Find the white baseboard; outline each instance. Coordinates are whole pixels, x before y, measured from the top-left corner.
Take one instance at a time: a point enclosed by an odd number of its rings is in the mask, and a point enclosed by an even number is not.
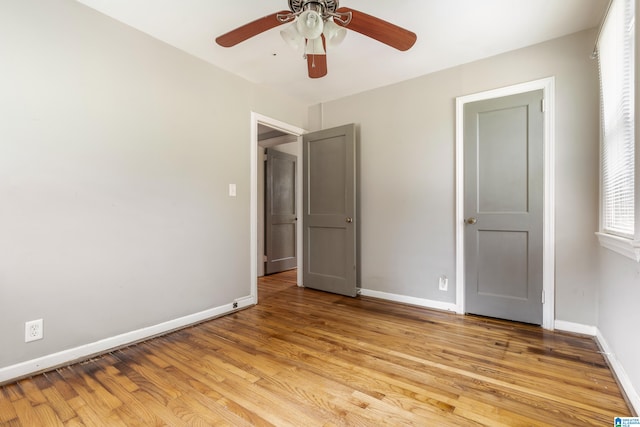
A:
[[[629,402],[636,414],[640,414],[640,397],[626,373],[622,365],[617,359],[599,329],[596,327],[558,320],[555,320],[555,329],[570,332],[583,334],[593,336],[607,360],[626,396]]]
[[[620,362],[617,359],[615,355],[611,350],[606,340],[598,328],[595,335],[596,340],[608,362],[615,374],[619,383],[627,397],[629,403],[636,414],[640,414],[640,396],[629,378]]]
[[[359,293],[362,295],[387,300],[419,306],[427,308],[457,312],[457,308],[456,304],[408,296],[383,292],[361,288]]]
[[[252,305],[255,305],[257,301],[255,297],[253,296],[247,296],[236,299],[234,302],[238,303],[236,309],[242,309]],[[225,314],[227,313],[222,313]]]
[[[255,304],[256,299],[253,295],[237,299],[230,303],[148,327],[143,328],[91,343],[5,367],[0,368],[0,384],[8,382],[47,370],[62,366],[100,354],[107,352],[111,350],[138,342],[178,329],[230,313],[236,310]],[[233,303],[237,303],[235,309]]]
[[[617,359],[598,328],[594,326],[585,325],[566,321],[555,320],[555,329],[563,331],[588,335],[594,337],[603,354],[607,360],[627,398],[629,403],[633,408],[636,414],[640,414],[640,397],[626,373],[622,365]]]
[[[597,327],[593,326],[586,325],[565,321],[559,320],[555,320],[554,325],[554,329],[569,332],[587,335],[592,336],[596,336]]]

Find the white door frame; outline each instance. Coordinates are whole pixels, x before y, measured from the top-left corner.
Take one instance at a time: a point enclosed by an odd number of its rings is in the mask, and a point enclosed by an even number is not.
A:
[[[543,143],[544,157],[543,266],[543,319],[542,328],[554,330],[555,314],[555,227],[554,220],[555,198],[555,77],[546,78],[464,96],[456,97],[456,255],[456,310],[460,315],[465,313],[464,205],[464,134],[463,130],[464,120],[464,105],[468,103],[538,90],[544,90],[544,139]]]
[[[252,303],[257,304],[258,300],[257,284],[258,240],[257,232],[258,226],[258,191],[257,187],[258,179],[257,175],[258,167],[258,124],[262,124],[269,127],[298,137],[298,159],[302,159],[302,147],[301,136],[306,132],[305,130],[281,121],[251,111],[250,154],[250,274],[250,292]],[[297,224],[297,255],[298,273],[297,282],[300,287],[302,283],[302,238],[303,226],[301,217],[299,214]],[[297,211],[302,213],[302,186],[298,185],[296,191]],[[297,161],[297,182],[302,183],[302,161]]]

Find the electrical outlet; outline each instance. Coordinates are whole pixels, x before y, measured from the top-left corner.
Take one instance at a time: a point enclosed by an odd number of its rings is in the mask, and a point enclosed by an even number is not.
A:
[[[439,290],[442,291],[447,291],[448,289],[448,278],[444,275],[439,278]]]
[[[38,320],[29,321],[25,323],[25,342],[29,342],[38,340],[43,339],[43,319],[36,319]]]

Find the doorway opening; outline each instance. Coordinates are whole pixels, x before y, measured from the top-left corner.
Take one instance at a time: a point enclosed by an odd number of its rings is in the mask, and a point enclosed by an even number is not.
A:
[[[297,267],[297,239],[296,226],[298,215],[296,191],[299,185],[297,181],[298,143],[296,137],[268,127],[258,123],[258,277],[290,270]],[[262,256],[263,262],[259,262]]]
[[[466,311],[465,302],[465,249],[464,244],[465,222],[465,215],[464,197],[465,193],[464,160],[464,108],[466,104],[473,102],[487,100],[534,91],[542,89],[544,99],[541,106],[544,116],[543,143],[543,240],[542,270],[543,290],[542,294],[543,312],[542,327],[550,330],[554,329],[555,303],[554,299],[555,291],[555,279],[554,275],[555,265],[554,243],[555,239],[554,222],[555,199],[554,194],[555,175],[554,170],[555,157],[554,140],[555,131],[554,112],[555,101],[554,96],[555,81],[553,77],[543,79],[456,98],[456,278],[456,302],[457,312],[463,315]]]
[[[304,129],[255,113],[251,113],[251,132],[250,151],[251,165],[250,214],[250,267],[251,295],[253,300],[256,304],[258,295],[257,289],[258,277],[264,275],[264,152],[265,148],[288,145],[288,150],[300,159],[302,147],[301,136],[305,133]],[[302,286],[301,269],[303,259],[302,254],[302,221],[300,217],[295,227],[296,231],[297,285]],[[301,185],[296,185],[296,211],[300,213],[302,205],[302,190]],[[301,162],[298,160],[296,168],[296,181],[301,184],[302,178]]]

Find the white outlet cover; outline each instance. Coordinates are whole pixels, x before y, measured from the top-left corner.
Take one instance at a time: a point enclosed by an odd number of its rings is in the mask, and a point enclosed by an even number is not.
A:
[[[29,321],[25,323],[25,342],[29,342],[43,339],[43,319],[36,319],[38,320]]]
[[[448,289],[448,278],[445,276],[441,276],[439,279],[439,290],[442,291],[447,291]]]

